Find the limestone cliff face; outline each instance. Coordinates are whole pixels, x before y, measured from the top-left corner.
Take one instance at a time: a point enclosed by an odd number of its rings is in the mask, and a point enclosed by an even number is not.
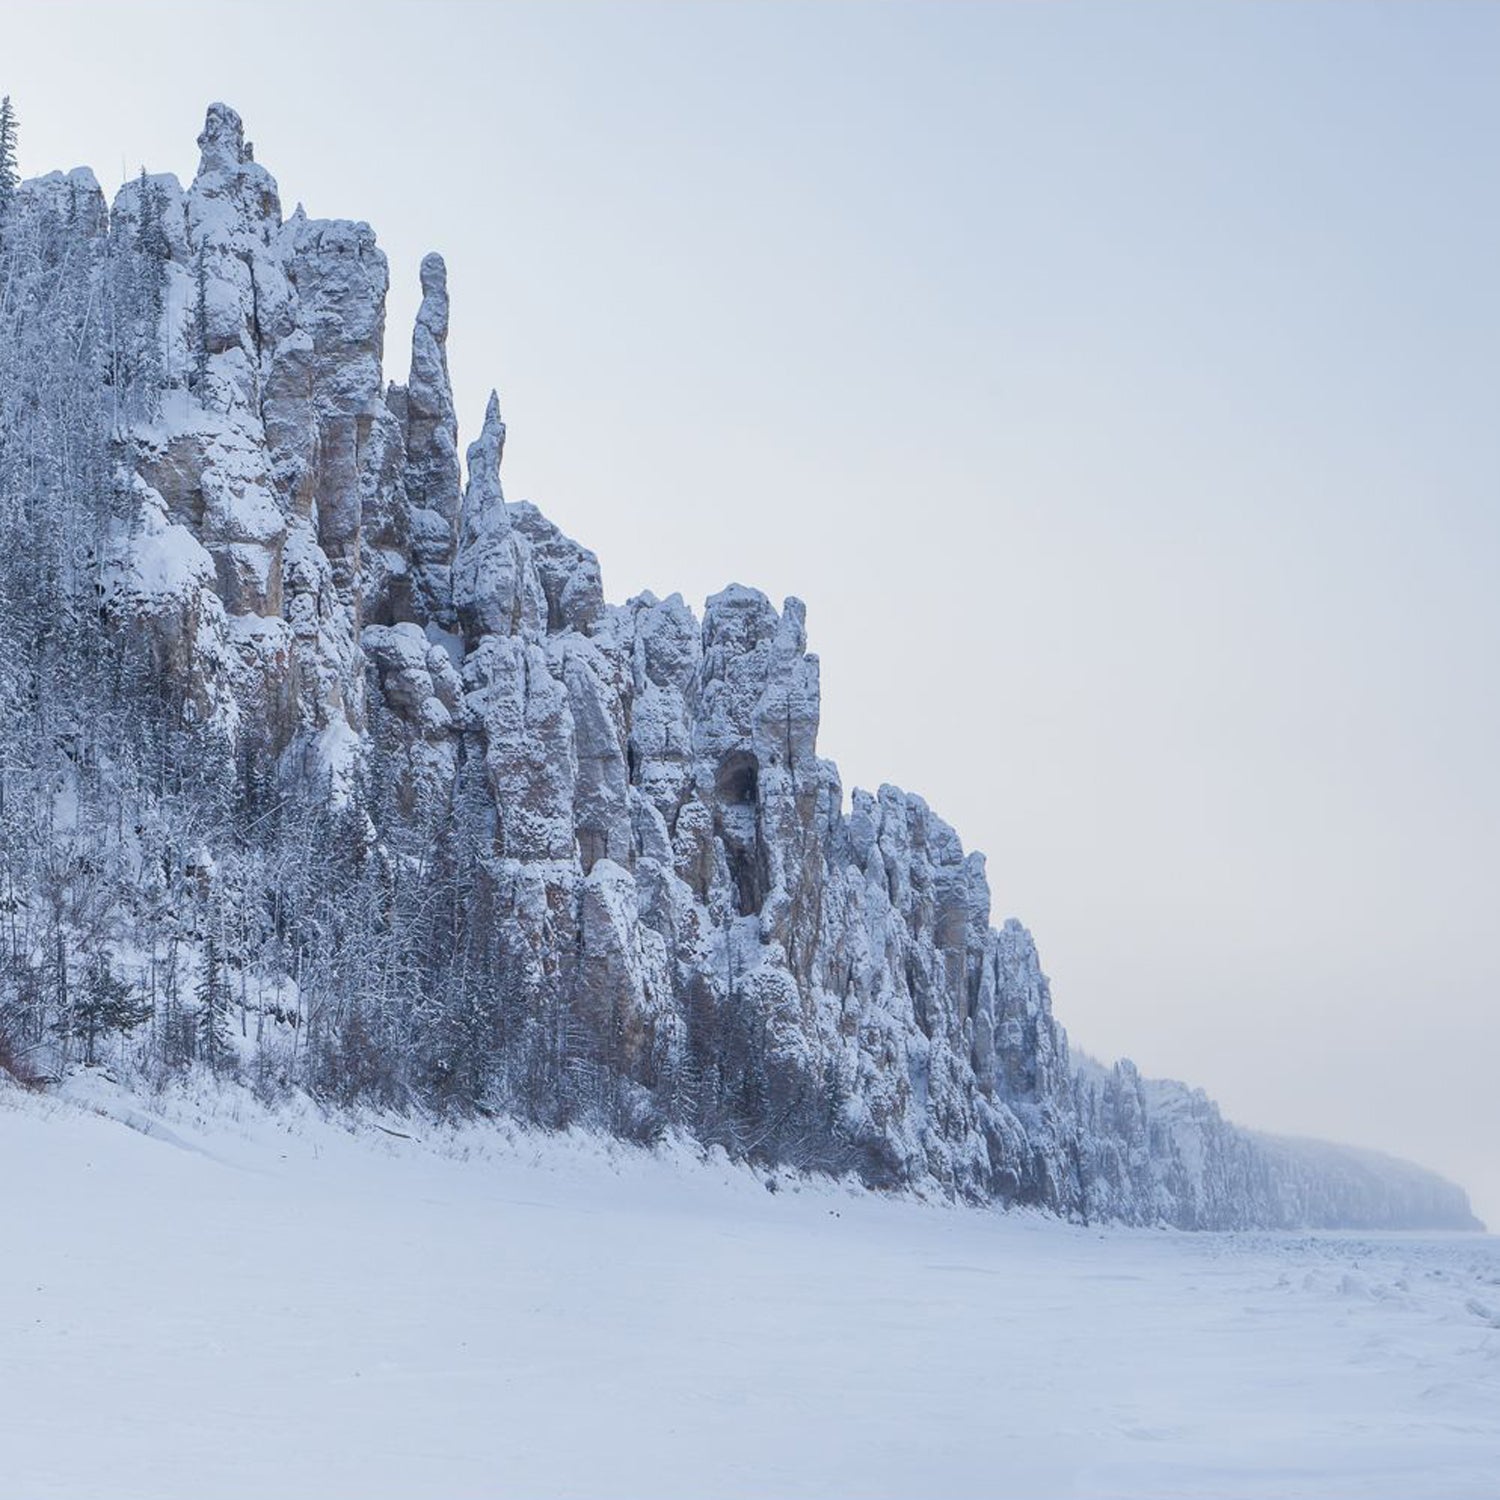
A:
[[[383,382],[385,260],[368,225],[283,217],[275,182],[256,161],[232,109],[210,108],[193,185],[155,178],[170,259],[162,334],[170,381],[160,419],[132,429],[121,478],[139,518],[120,560],[114,608],[147,636],[191,713],[220,728],[226,746],[288,777],[317,777],[336,801],[372,772],[393,792],[378,814],[418,833],[459,807],[473,822],[507,949],[537,1004],[562,995],[644,1094],[681,1069],[738,1066],[702,1052],[702,1038],[754,1037],[759,1113],[782,1133],[832,1131],[873,1183],[932,1182],[964,1194],[1097,1217],[1201,1226],[1466,1218],[1461,1195],[1349,1170],[1349,1156],[1314,1156],[1228,1127],[1202,1095],[1142,1082],[1129,1067],[1075,1071],[1032,940],[1017,922],[994,926],[984,863],[920,798],[890,786],[845,797],[835,765],[818,756],[819,662],[807,649],[804,605],[735,585],[709,599],[700,620],[678,596],[606,604],[597,560],[529,505],[506,503],[500,478],[506,428],[493,398],[462,475],[446,356],[449,304],[442,258],[428,256],[406,383]],[[111,212],[126,223],[142,212],[140,183],[127,186]]]
[[[274,179],[254,161],[235,112],[215,104],[199,139],[201,167],[186,193],[172,177],[154,178],[169,249],[164,325],[167,371],[179,381],[167,391],[160,420],[131,434],[131,480],[152,523],[136,542],[134,608],[156,624],[164,655],[174,641],[192,640],[171,659],[189,703],[235,742],[249,735],[272,762],[319,764],[342,786],[352,771],[365,720],[364,662],[357,642],[366,574],[361,554],[367,509],[372,535],[381,539],[394,521],[402,429],[383,399],[381,368],[388,269],[367,225],[307,220],[300,210],[284,221]],[[122,188],[113,212],[127,221],[141,213],[139,182]],[[205,553],[213,574],[207,581],[198,565]]]

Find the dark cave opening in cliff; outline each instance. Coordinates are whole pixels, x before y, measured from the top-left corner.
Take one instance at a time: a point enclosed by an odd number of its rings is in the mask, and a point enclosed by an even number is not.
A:
[[[721,764],[716,777],[716,790],[721,801],[725,803],[754,805],[758,798],[759,764],[755,753],[748,751],[735,751],[726,756]]]

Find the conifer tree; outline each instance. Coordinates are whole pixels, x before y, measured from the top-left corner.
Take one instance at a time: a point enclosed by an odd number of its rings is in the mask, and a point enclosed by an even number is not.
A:
[[[196,305],[196,337],[194,381],[196,393],[201,403],[205,401],[208,366],[208,328],[206,263],[203,246],[199,245],[195,261]]]
[[[134,248],[140,265],[137,287],[139,296],[137,377],[140,385],[139,402],[143,416],[154,418],[159,411],[160,392],[165,383],[165,366],[162,325],[167,285],[167,263],[170,258],[170,247],[164,226],[165,202],[161,186],[149,180],[142,166],[138,183],[139,214]]]
[[[222,949],[216,934],[211,931],[203,946],[202,971],[197,993],[198,1006],[197,1027],[198,1055],[216,1072],[225,1068],[230,1060],[230,1049],[228,1016],[230,993]]]
[[[0,221],[7,216],[20,180],[16,153],[18,125],[10,97],[7,95],[0,99]]]
[[[132,985],[115,975],[107,959],[100,954],[89,966],[66,1018],[71,1035],[83,1041],[85,1066],[93,1066],[97,1060],[97,1042],[105,1034],[131,1031],[149,1018],[150,1009]]]

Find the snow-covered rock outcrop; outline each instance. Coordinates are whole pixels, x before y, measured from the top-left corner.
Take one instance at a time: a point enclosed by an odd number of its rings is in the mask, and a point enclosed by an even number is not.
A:
[[[476,847],[482,934],[464,933],[506,1005],[620,1083],[621,1126],[664,1112],[753,1155],[853,1167],[875,1184],[930,1183],[961,1194],[1100,1218],[1201,1227],[1297,1224],[1469,1223],[1463,1195],[1428,1175],[1352,1153],[1262,1139],[1227,1124],[1203,1095],[1141,1080],[1130,1065],[1074,1068],[1030,934],[1014,920],[994,926],[985,864],[921,798],[891,786],[845,795],[836,766],[818,755],[819,659],[808,651],[804,605],[733,584],[708,600],[700,620],[678,595],[607,605],[595,556],[501,488],[505,427],[493,397],[462,474],[446,351],[450,307],[442,258],[427,257],[406,383],[383,383],[386,262],[368,225],[283,216],[274,179],[255,161],[234,110],[211,106],[191,187],[161,176],[122,188],[111,214],[121,224],[160,219],[164,277],[161,410],[129,425],[119,462],[135,520],[113,564],[110,608],[147,639],[190,713],[215,726],[236,763],[323,785],[328,797],[365,815],[369,845],[392,864],[460,828]],[[78,233],[107,233],[95,186]],[[28,193],[62,192],[65,179],[42,179]]]

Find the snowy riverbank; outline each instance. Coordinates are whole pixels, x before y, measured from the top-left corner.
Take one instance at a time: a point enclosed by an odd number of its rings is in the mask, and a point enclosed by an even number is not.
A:
[[[1494,1496],[1500,1467],[1500,1239],[1473,1235],[1202,1235],[1078,1227],[1043,1218],[886,1199],[827,1183],[781,1185],[685,1148],[653,1155],[590,1139],[528,1137],[495,1126],[407,1141],[369,1125],[353,1133],[306,1108],[271,1116],[243,1094],[147,1101],[92,1078],[60,1099],[0,1087],[0,1159],[7,1199],[0,1253],[0,1496],[582,1496],[1227,1495]]]

